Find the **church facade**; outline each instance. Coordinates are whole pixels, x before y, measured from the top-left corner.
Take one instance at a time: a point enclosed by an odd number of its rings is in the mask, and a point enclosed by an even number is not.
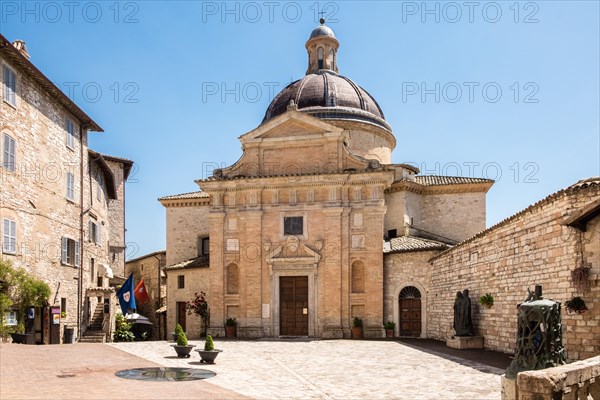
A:
[[[494,182],[487,179],[419,175],[419,170],[412,165],[391,163],[396,140],[381,108],[373,97],[350,79],[338,73],[337,54],[339,43],[332,30],[321,22],[306,42],[308,61],[306,76],[283,89],[271,102],[260,125],[240,137],[243,153],[236,164],[214,171],[212,178],[196,181],[201,191],[164,197],[159,200],[167,210],[167,323],[170,328],[181,322],[191,337],[198,336],[200,327],[197,321],[186,321],[185,303],[196,292],[206,292],[211,312],[209,332],[224,334],[224,319],[237,318],[238,336],[249,337],[303,336],[325,338],[350,337],[353,318],[363,319],[365,337],[383,337],[383,322],[396,321],[396,335],[426,336],[426,299],[431,268],[428,260],[449,247],[485,229],[485,195]]]

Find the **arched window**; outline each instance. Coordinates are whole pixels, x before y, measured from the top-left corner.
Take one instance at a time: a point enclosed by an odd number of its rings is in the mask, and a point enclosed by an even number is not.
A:
[[[365,267],[363,261],[356,261],[352,263],[351,272],[351,285],[352,293],[365,293]]]
[[[239,267],[235,264],[231,263],[226,268],[226,282],[227,294],[239,294]]]
[[[333,47],[330,51],[329,64],[331,70],[335,70],[334,61],[334,52]]]
[[[324,52],[322,47],[319,47],[317,50],[318,68],[319,69],[323,69],[323,62]]]
[[[416,287],[412,286],[407,286],[401,290],[399,297],[402,299],[410,299],[414,298],[415,299],[419,299],[421,298],[421,294],[419,290]]]

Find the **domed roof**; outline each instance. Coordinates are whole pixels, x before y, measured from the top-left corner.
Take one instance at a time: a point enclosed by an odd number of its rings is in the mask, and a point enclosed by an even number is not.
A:
[[[322,24],[313,30],[311,33],[309,40],[320,36],[327,36],[335,38],[335,35],[331,28]]]
[[[356,120],[371,123],[391,131],[390,127],[386,122],[383,112],[376,101],[371,95],[348,78],[329,72],[320,72],[307,75],[301,79],[291,83],[274,98],[266,111],[263,123],[285,112],[293,99],[298,110],[322,119],[349,120]]]

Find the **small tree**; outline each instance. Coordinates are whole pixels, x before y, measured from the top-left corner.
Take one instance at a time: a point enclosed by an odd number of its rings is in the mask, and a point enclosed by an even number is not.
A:
[[[23,331],[26,312],[27,308],[32,307],[44,307],[48,305],[48,301],[51,295],[51,290],[47,283],[30,275],[25,269],[14,269],[9,262],[0,261],[0,334],[5,335],[11,331],[5,327],[3,321],[5,312],[11,308],[18,310],[18,320],[19,322],[17,330]]]
[[[200,293],[195,293],[194,298],[190,301],[186,302],[186,308],[188,312],[188,315],[194,314],[200,317],[202,322],[202,331],[201,335],[206,337],[208,325],[210,321],[210,310],[208,304],[206,300],[206,296],[205,292],[201,291]]]
[[[214,343],[211,335],[207,335],[205,342],[204,350],[206,351],[210,351],[214,350]]]
[[[135,335],[131,331],[132,324],[126,322],[125,317],[121,314],[116,314],[115,319],[115,332],[113,338],[115,342],[129,342],[134,341]]]
[[[186,334],[181,330],[178,335],[177,340],[177,345],[182,346],[187,346],[188,344],[188,340]]]

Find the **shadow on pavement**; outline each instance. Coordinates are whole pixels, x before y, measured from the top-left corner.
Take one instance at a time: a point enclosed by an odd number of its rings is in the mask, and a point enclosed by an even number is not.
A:
[[[483,372],[501,375],[513,359],[511,355],[499,352],[487,350],[460,350],[447,347],[445,342],[431,339],[409,338],[397,339],[398,343],[423,351],[427,353],[436,355]],[[499,373],[498,369],[502,370]]]

